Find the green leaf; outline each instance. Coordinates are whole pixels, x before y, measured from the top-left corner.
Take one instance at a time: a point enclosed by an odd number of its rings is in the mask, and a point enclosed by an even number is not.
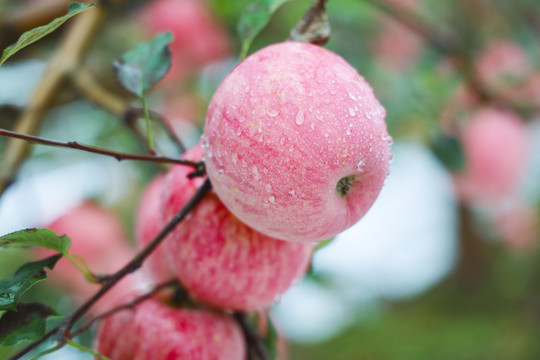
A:
[[[0,66],[10,57],[25,47],[39,40],[54,31],[69,19],[78,14],[91,8],[95,8],[96,6],[92,4],[75,3],[71,3],[67,14],[59,18],[54,19],[53,21],[46,25],[41,26],[28,31],[22,34],[16,43],[11,45],[5,49],[1,58],[0,59]]]
[[[34,246],[48,248],[59,252],[65,255],[70,247],[71,243],[70,239],[64,235],[59,235],[48,229],[40,229],[32,228],[14,232],[0,237],[0,248],[5,247],[13,247]]]
[[[46,267],[53,269],[56,263],[62,256],[61,253],[42,260],[34,262],[30,262],[23,265],[17,270],[12,278],[0,281],[0,310],[15,310],[19,299],[27,290],[37,283],[47,278],[44,268]]]
[[[142,98],[148,89],[164,77],[170,69],[171,63],[170,51],[168,45],[173,39],[173,35],[170,33],[157,34],[150,42],[140,44],[134,49],[124,54],[121,59],[114,64],[118,80],[124,88],[141,98]]]
[[[47,318],[53,315],[57,315],[54,309],[46,305],[38,303],[18,303],[15,310],[6,311],[0,319],[0,345],[7,346],[11,346],[16,344],[21,341],[35,341],[39,339],[45,334]]]
[[[463,149],[461,144],[459,140],[455,137],[443,134],[441,134],[435,138],[432,144],[432,148],[434,153],[445,166],[449,169],[453,171],[458,171],[462,169],[465,165],[465,157]]]
[[[273,13],[281,6],[292,0],[258,0],[248,6],[242,15],[237,25],[237,29],[242,43],[242,47],[240,59],[244,59],[246,56],[252,42],[258,34],[269,22]]]

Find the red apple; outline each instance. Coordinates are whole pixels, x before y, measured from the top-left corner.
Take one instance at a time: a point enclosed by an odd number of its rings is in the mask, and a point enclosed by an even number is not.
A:
[[[385,111],[375,97],[369,84],[341,57],[321,47],[306,43],[286,42],[269,46],[251,55],[236,67],[224,80],[214,95],[209,106],[203,137],[201,143],[204,148],[207,171],[215,191],[228,209],[244,223],[265,235],[291,241],[318,241],[330,238],[357,222],[368,210],[380,192],[389,169],[391,139],[387,132],[384,119]]]
[[[123,310],[107,318],[102,322],[98,331],[95,349],[99,353],[115,360],[193,360],[244,360],[246,356],[246,346],[242,332],[236,322],[224,315],[208,311],[173,308],[167,306],[154,299],[150,299],[139,304],[132,310]]]

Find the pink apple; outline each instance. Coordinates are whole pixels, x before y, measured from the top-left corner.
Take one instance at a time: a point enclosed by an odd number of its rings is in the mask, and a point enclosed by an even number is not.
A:
[[[228,55],[230,50],[230,41],[226,31],[218,22],[212,14],[203,0],[153,0],[144,11],[141,18],[145,25],[152,33],[167,32],[173,32],[174,40],[170,45],[172,60],[171,73],[166,77],[172,80],[179,80],[191,75],[193,71],[210,62],[222,59]]]
[[[313,247],[311,243],[299,243],[287,242],[268,237],[246,226],[227,210],[215,194],[209,194],[174,231],[164,244],[171,264],[177,277],[190,293],[199,300],[221,308],[250,311],[268,307],[275,299],[289,288],[294,280],[302,276],[306,270],[311,257]],[[164,188],[166,192],[163,213],[165,219],[171,219],[196,191],[195,181],[185,177],[191,169],[181,166],[175,166],[168,172]]]
[[[525,252],[530,252],[537,247],[540,233],[540,216],[534,206],[525,202],[518,200],[514,200],[495,209],[492,209],[492,215],[494,219],[494,225],[495,229],[504,243],[510,248],[516,251]]]
[[[513,195],[517,189],[524,174],[527,159],[528,139],[524,125],[518,116],[511,112],[495,108],[482,108],[473,114],[462,135],[462,140],[466,162],[465,169],[456,175],[456,183],[460,197],[466,202],[496,202],[507,196]]]
[[[69,252],[80,256],[84,258],[92,271],[96,274],[109,274],[118,270],[128,262],[134,255],[134,251],[128,245],[122,225],[117,217],[111,212],[92,202],[85,202],[45,227],[59,234],[65,234],[70,238],[72,243]],[[89,282],[79,270],[67,258],[62,258],[57,264],[53,271],[49,272],[49,279],[70,293],[77,303],[84,301],[99,290],[99,284]],[[138,278],[131,274],[122,280],[94,306],[89,310],[93,315],[107,310],[116,304],[124,295],[137,287]],[[38,257],[50,256],[53,252],[49,250],[38,248],[37,253]]]
[[[523,81],[528,74],[532,71],[532,64],[526,52],[517,44],[509,40],[501,39],[497,39],[489,44],[480,55],[476,63],[476,69],[480,78],[491,90],[506,91],[516,82]]]
[[[193,359],[202,360],[244,360],[246,356],[246,345],[242,332],[236,322],[225,315],[209,311],[173,308],[167,306],[154,299],[150,299],[138,305],[132,310],[124,310],[104,319],[98,331],[95,349],[99,353],[115,360],[189,360]]]
[[[385,111],[375,97],[369,84],[341,57],[321,47],[306,43],[286,42],[269,46],[248,57],[227,76],[214,95],[209,106],[203,137],[201,143],[205,150],[207,171],[216,193],[231,212],[247,225],[268,236],[291,241],[317,241],[327,239],[356,223],[368,210],[381,190],[389,169],[391,140],[384,121]]]

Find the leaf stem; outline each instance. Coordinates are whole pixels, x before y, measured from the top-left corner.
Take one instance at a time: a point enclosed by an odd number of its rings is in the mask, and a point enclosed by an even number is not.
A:
[[[141,101],[145,120],[146,126],[146,135],[148,144],[148,148],[151,153],[155,154],[153,139],[152,135],[151,122],[148,109],[146,97],[147,96],[143,95],[141,97]]]
[[[102,360],[112,360],[107,357],[84,346],[73,341],[69,339],[65,339],[66,343],[71,346],[80,350],[91,354],[101,359]]]

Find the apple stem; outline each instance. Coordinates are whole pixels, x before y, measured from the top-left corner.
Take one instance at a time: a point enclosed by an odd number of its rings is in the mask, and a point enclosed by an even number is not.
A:
[[[350,190],[350,188],[353,183],[355,179],[355,175],[350,175],[345,177],[344,177],[339,180],[336,186],[336,190],[341,196],[346,197],[347,195]]]

